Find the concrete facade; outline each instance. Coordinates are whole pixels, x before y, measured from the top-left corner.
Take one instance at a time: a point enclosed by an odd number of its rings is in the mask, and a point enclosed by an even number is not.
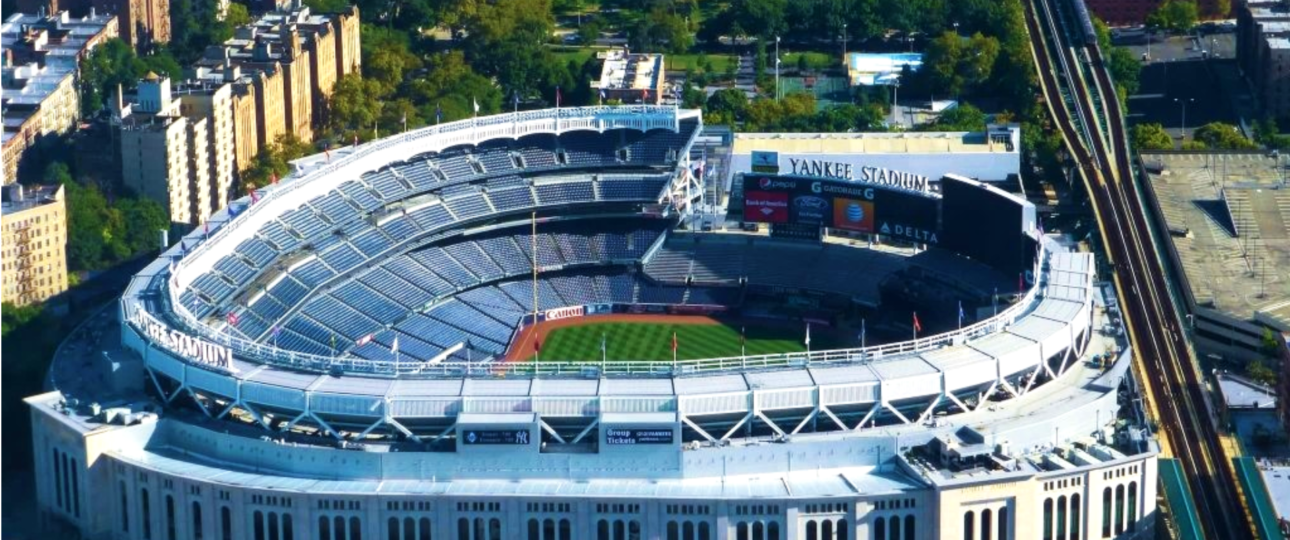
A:
[[[67,290],[67,266],[66,259],[67,225],[66,204],[63,186],[48,186],[35,189],[26,189],[19,184],[6,186],[2,211],[0,215],[0,245],[3,249],[3,300],[20,306],[41,301]]]
[[[1238,64],[1245,77],[1250,81],[1263,113],[1274,118],[1281,118],[1290,114],[1290,73],[1286,72],[1290,64],[1290,9],[1281,2],[1270,0],[1248,0],[1234,8],[1237,20],[1237,35],[1236,48]]]

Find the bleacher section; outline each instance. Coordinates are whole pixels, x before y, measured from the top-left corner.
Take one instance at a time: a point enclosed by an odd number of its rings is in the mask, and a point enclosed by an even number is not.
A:
[[[806,244],[739,235],[675,235],[662,246],[645,265],[645,273],[660,283],[711,285],[735,285],[743,278],[750,285],[808,289],[847,295],[863,303],[878,305],[880,298],[879,286],[887,277],[907,267],[907,258],[883,252],[831,244]]]

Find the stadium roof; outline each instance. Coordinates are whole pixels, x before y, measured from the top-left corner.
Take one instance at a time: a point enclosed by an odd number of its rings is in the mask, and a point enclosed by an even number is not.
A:
[[[1007,145],[989,140],[984,132],[877,132],[873,133],[739,133],[734,135],[733,154],[748,154],[754,151],[775,151],[797,154],[894,154],[1015,153],[1019,150],[1015,144],[1010,150]],[[1015,136],[1019,128],[1008,125],[1006,133]]]

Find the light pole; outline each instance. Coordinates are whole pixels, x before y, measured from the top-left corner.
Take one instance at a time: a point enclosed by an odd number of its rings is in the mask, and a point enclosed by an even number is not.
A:
[[[1187,104],[1195,101],[1194,98],[1174,98],[1174,102],[1179,103],[1181,107],[1181,124],[1180,147],[1186,140],[1186,114]]]
[[[780,99],[780,64],[781,62],[779,50],[780,40],[780,36],[777,35],[775,45],[775,55],[776,59],[775,70],[775,97],[777,101]]]
[[[892,105],[893,113],[893,124],[899,125],[898,92],[900,83],[897,79],[893,85],[893,101]]]
[[[843,59],[844,67],[848,66],[847,53],[847,24],[845,21],[842,25],[842,45]]]

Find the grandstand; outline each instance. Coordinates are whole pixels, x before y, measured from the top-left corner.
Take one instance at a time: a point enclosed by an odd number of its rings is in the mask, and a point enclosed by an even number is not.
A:
[[[1008,304],[906,339],[863,342],[860,347],[712,357],[687,357],[590,361],[543,357],[532,362],[500,362],[538,324],[574,328],[619,316],[709,315],[728,341],[736,334],[715,319],[750,309],[780,314],[793,343],[806,313],[823,325],[908,304],[952,314],[949,302],[987,302],[1014,277],[949,249],[907,245],[877,248],[734,233],[686,231],[685,222],[703,189],[690,172],[690,149],[703,128],[698,111],[630,105],[529,111],[433,126],[297,162],[293,175],[233,204],[134,276],[115,312],[99,316],[75,339],[99,339],[99,345],[65,344],[51,371],[52,392],[30,398],[41,515],[82,537],[131,539],[159,537],[255,539],[463,538],[468,540],[893,538],[955,537],[1038,538],[1066,516],[1127,516],[1128,530],[1154,520],[1154,449],[1140,423],[1121,408],[1134,400],[1125,345],[1113,330],[1118,318],[1096,281],[1092,257],[1017,227],[1006,231],[1025,248],[1026,275]],[[1094,494],[1117,487],[1132,494],[1115,511]],[[978,536],[975,519],[1000,527]]]

